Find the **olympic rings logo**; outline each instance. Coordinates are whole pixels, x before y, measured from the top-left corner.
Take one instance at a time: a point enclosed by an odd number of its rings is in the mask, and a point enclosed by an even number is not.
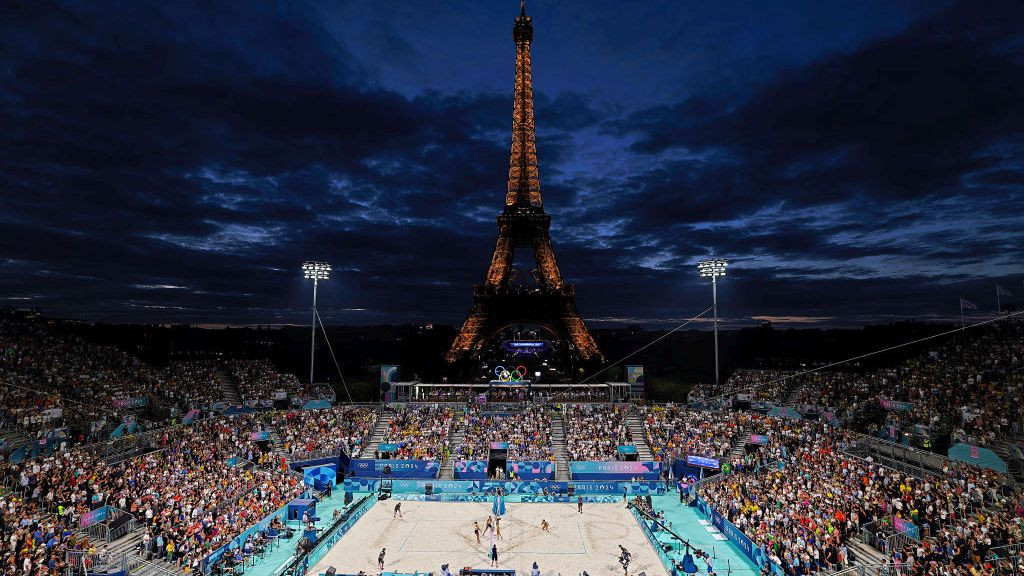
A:
[[[494,369],[494,373],[500,382],[519,382],[523,380],[527,374],[527,370],[526,367],[521,365],[510,371],[503,366],[498,366]]]

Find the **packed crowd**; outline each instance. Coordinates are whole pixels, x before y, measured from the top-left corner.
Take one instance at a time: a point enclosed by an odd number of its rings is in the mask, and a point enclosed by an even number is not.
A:
[[[167,428],[157,439],[157,450],[112,465],[83,448],[76,448],[43,458],[0,466],[0,474],[13,489],[3,499],[2,542],[10,543],[4,565],[21,567],[24,574],[58,574],[66,551],[84,545],[72,533],[87,512],[108,504],[131,514],[146,526],[145,542],[159,541],[158,557],[193,572],[203,557],[302,492],[301,479],[281,469],[268,449],[251,440],[251,433],[263,429],[269,415],[247,415],[198,421],[189,427]]]
[[[551,460],[553,456],[550,438],[551,430],[551,419],[543,406],[532,406],[522,411],[507,413],[486,413],[477,408],[467,410],[465,420],[465,438],[461,446],[455,448],[456,455],[461,459],[472,460],[476,459],[487,460],[489,442],[508,442],[508,459],[534,461]]]
[[[277,429],[285,452],[293,458],[301,453],[310,453],[335,452],[342,446],[352,458],[358,458],[372,435],[378,412],[370,407],[335,407],[327,410],[305,410],[289,411],[279,415],[275,420]]]
[[[673,405],[641,408],[639,416],[642,422],[646,439],[656,460],[672,463],[676,458],[685,459],[686,455],[695,455],[718,458],[727,457],[736,438],[752,428],[751,424],[763,418],[755,413],[736,413],[724,411],[697,411]]]
[[[757,452],[756,461],[736,468],[735,473],[700,489],[700,495],[744,532],[790,574],[804,574],[840,568],[848,563],[847,541],[863,528],[892,534],[893,516],[915,524],[923,535],[936,537],[914,550],[919,568],[935,563],[921,573],[934,573],[940,565],[951,574],[969,574],[991,547],[1020,542],[1024,508],[1019,494],[1007,493],[999,476],[981,469],[950,464],[942,475],[921,480],[843,453],[843,447],[852,440],[848,433],[819,422],[793,421],[766,418],[752,424],[757,431],[771,440]],[[906,549],[893,557],[907,563]]]
[[[288,396],[299,394],[303,388],[294,374],[280,374],[268,360],[229,360],[225,363],[231,375],[235,380],[243,400],[264,399],[270,399],[275,398],[275,394],[280,392]]]
[[[793,380],[796,371],[761,369],[736,369],[723,384],[717,387],[713,384],[703,384],[694,387],[690,393],[691,399],[705,399],[723,396],[734,396],[738,394],[751,394],[751,400],[765,401],[778,404],[783,401],[787,392],[793,388],[795,384]]]
[[[94,421],[113,415],[114,419],[132,407],[130,401],[136,399],[154,400],[181,412],[196,404],[221,398],[215,364],[204,362],[173,362],[164,368],[153,367],[115,347],[93,344],[46,321],[25,319],[0,313],[0,418],[33,431],[48,427],[56,427],[73,420]]]
[[[453,409],[447,406],[429,405],[407,406],[399,407],[395,414],[390,417],[387,430],[383,436],[381,443],[398,444],[398,450],[391,458],[400,459],[444,460],[451,454],[449,438],[453,428],[458,427]]]
[[[569,404],[564,407],[563,419],[566,437],[566,444],[570,459],[574,461],[592,461],[613,460],[617,455],[617,448],[621,445],[634,445],[631,433],[626,425],[627,407],[620,405],[603,406],[599,405],[585,405]]]

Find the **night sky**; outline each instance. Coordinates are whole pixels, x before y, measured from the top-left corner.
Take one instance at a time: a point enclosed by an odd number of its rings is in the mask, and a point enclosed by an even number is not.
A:
[[[38,306],[51,315],[120,322],[281,323],[306,321],[311,291],[298,269],[304,259],[328,260],[336,271],[320,291],[326,323],[460,323],[490,260],[506,186],[512,105],[515,0],[408,2],[58,2],[4,2],[0,19],[0,305]],[[800,325],[852,325],[909,318],[957,318],[961,295],[992,314],[997,281],[1024,302],[1024,2],[854,0],[695,2],[529,0],[536,31],[533,54],[541,186],[561,272],[576,285],[579,310],[593,327],[633,324],[668,327],[710,306],[711,287],[696,276],[695,261],[712,254],[731,259],[730,275],[720,283],[721,314],[733,326],[767,318]]]

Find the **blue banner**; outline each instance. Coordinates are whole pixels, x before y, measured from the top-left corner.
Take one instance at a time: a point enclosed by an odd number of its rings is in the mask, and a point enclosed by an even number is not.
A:
[[[477,460],[469,461],[457,461],[454,465],[454,478],[462,480],[486,480],[488,476],[487,471],[487,461]]]
[[[918,526],[900,517],[893,517],[893,525],[896,530],[919,542],[920,540],[920,534]]]
[[[739,548],[759,569],[763,569],[766,565],[770,565],[771,572],[780,576],[784,575],[783,569],[769,559],[765,550],[761,547],[755,546],[751,540],[738,528],[701,498],[696,499],[696,506],[700,512],[711,520],[713,525],[731,542]]]
[[[105,521],[107,517],[108,509],[107,505],[85,513],[81,516],[79,526],[82,528]]]
[[[354,459],[353,459],[350,464],[350,473],[358,477],[379,477],[383,475],[383,470],[390,465],[392,478],[436,478],[440,470],[439,462],[435,461],[417,460]]]
[[[311,400],[305,403],[302,407],[303,410],[312,410],[327,409],[331,408],[331,402],[328,400],[324,400]]]
[[[688,455],[686,457],[686,464],[693,467],[713,469],[716,470],[720,469],[720,463],[718,459],[695,455]]]
[[[637,454],[637,450],[636,446],[632,445],[620,445],[617,449],[618,453],[625,455]]]
[[[329,486],[333,486],[336,484],[337,472],[335,467],[331,465],[318,466],[308,467],[303,470],[304,480],[304,484],[312,487],[318,490],[324,490]]]
[[[655,461],[633,461],[629,462],[617,461],[591,461],[587,462],[569,462],[571,478],[575,480],[625,480],[633,478],[641,478],[645,480],[658,480],[661,474],[661,462]]]
[[[544,479],[551,480],[555,479],[555,463],[550,461],[512,461],[507,463],[506,467],[509,472],[514,472],[516,480],[540,480]]]
[[[383,453],[388,452],[393,453],[399,451],[399,444],[393,443],[382,443],[378,445],[377,451]]]
[[[183,424],[190,425],[200,413],[199,410],[193,409],[188,411],[185,415],[183,419]]]
[[[575,493],[587,495],[610,494],[620,496],[625,492],[631,495],[642,495],[664,493],[664,484],[656,481],[638,482],[548,482],[516,482],[453,480],[427,480],[397,479],[392,481],[392,493],[397,494],[423,494],[428,484],[433,494],[484,494],[500,487],[506,494],[531,495],[542,494],[546,489],[549,494],[567,494],[569,486],[573,487]],[[380,483],[379,478],[358,478],[348,477],[343,480],[344,491],[356,493],[376,492]]]

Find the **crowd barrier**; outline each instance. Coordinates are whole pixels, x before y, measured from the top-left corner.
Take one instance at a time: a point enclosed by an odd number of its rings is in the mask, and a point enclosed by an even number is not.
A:
[[[778,576],[786,576],[781,566],[770,560],[764,548],[756,545],[738,528],[701,498],[697,497],[695,501],[695,505],[699,512],[710,520],[716,528],[761,570],[768,566],[771,573]]]
[[[626,480],[634,478],[640,478],[644,480],[657,481],[661,476],[663,464],[659,461],[580,461],[569,463],[570,477],[574,480],[590,480],[605,481]]]
[[[348,470],[349,474],[359,477],[380,477],[386,469],[390,468],[392,478],[436,478],[440,471],[440,462],[432,460],[397,460],[375,459],[351,459]]]
[[[506,465],[506,472],[513,472],[516,478],[524,480],[553,480],[556,476],[556,466],[554,462],[548,461],[509,461]],[[454,462],[454,473],[455,479],[464,480],[484,480],[488,479],[487,461],[483,460],[468,460]]]
[[[545,492],[559,494],[568,494],[570,486],[574,494],[583,495],[599,494],[630,495],[664,494],[665,488],[664,483],[652,481],[630,482],[598,481],[590,482],[584,481],[562,482],[536,481],[523,482],[466,480],[423,480],[395,479],[390,481],[391,491],[396,494],[425,494],[428,490],[432,494],[468,494],[485,493],[500,488],[507,494],[534,495]],[[381,478],[354,478],[348,477],[343,482],[344,491],[356,493],[377,492],[381,486]]]
[[[247,539],[257,533],[267,529],[271,523],[276,518],[280,518],[281,522],[285,522],[287,518],[288,504],[286,503],[277,510],[264,518],[234,538],[226,544],[222,546],[205,557],[201,563],[201,570],[203,574],[210,574],[212,566],[223,557],[227,551],[244,545]],[[305,498],[309,493],[303,495]]]

